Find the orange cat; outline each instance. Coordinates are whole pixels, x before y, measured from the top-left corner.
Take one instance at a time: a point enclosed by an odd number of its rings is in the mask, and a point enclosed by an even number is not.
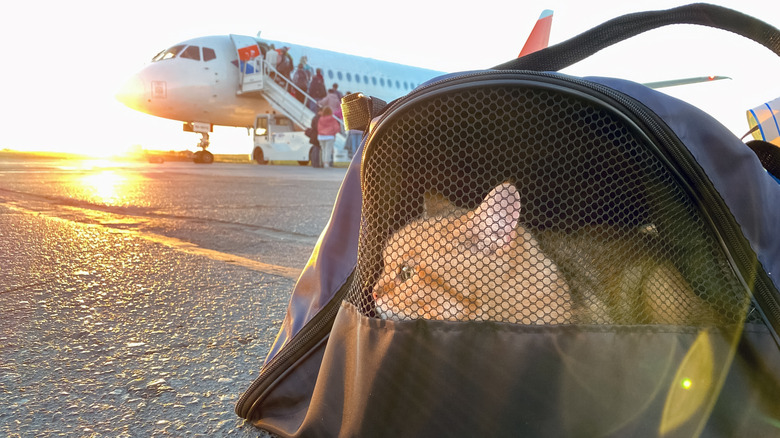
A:
[[[382,318],[410,319],[417,318],[448,320],[489,320],[531,324],[554,324],[568,322],[571,318],[571,307],[568,287],[559,274],[557,265],[539,250],[539,244],[529,232],[518,225],[520,214],[519,193],[513,185],[506,183],[494,188],[475,210],[463,212],[442,201],[430,197],[426,198],[424,217],[409,224],[392,235],[383,251],[384,269],[373,291],[377,311]]]
[[[630,324],[667,324],[680,325],[706,323],[712,322],[713,314],[674,265],[654,245],[656,237],[650,230],[623,231],[611,226],[592,226],[574,232],[544,231],[537,234],[545,252],[557,261],[575,299],[576,322],[583,323]]]
[[[376,311],[380,317],[393,319],[488,320],[528,324],[597,323],[608,324],[683,324],[710,320],[709,311],[677,269],[667,260],[652,251],[650,232],[623,232],[613,227],[588,227],[575,232],[545,231],[533,235],[518,223],[520,215],[519,193],[513,185],[505,183],[493,189],[476,209],[469,211],[458,209],[441,197],[427,196],[425,200],[425,214],[396,232],[389,239],[383,251],[384,268],[373,290]]]

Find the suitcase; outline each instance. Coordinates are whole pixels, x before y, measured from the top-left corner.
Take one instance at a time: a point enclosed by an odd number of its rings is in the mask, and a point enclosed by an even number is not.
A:
[[[311,166],[315,168],[323,168],[321,149],[320,145],[313,145],[310,149],[310,156]]]

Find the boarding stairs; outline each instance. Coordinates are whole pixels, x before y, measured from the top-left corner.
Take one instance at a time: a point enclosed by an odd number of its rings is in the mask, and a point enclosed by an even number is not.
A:
[[[281,74],[273,67],[264,62],[261,58],[257,58],[247,67],[241,68],[238,95],[265,98],[275,110],[290,119],[302,129],[309,127],[316,113],[309,109],[310,102],[314,102],[313,106],[317,106],[316,101],[303,90],[298,87],[289,79]],[[304,102],[299,101],[292,93],[299,93],[304,96]],[[337,138],[337,143],[345,140],[346,136],[339,134]]]

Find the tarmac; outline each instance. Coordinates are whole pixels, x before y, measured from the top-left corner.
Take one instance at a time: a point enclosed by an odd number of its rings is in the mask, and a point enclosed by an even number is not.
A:
[[[0,157],[0,392],[0,437],[187,437],[210,436],[255,437],[268,435],[235,416],[234,403],[256,376],[283,319],[291,290],[329,216],[346,169],[314,169],[305,167],[175,163],[154,164],[101,161],[25,160]]]

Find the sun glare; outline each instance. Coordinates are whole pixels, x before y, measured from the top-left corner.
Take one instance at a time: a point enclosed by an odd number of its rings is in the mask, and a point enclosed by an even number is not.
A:
[[[124,204],[127,190],[130,183],[127,175],[111,170],[105,170],[94,173],[89,173],[80,179],[81,189],[85,191],[88,199],[92,202],[111,205],[120,205]]]

